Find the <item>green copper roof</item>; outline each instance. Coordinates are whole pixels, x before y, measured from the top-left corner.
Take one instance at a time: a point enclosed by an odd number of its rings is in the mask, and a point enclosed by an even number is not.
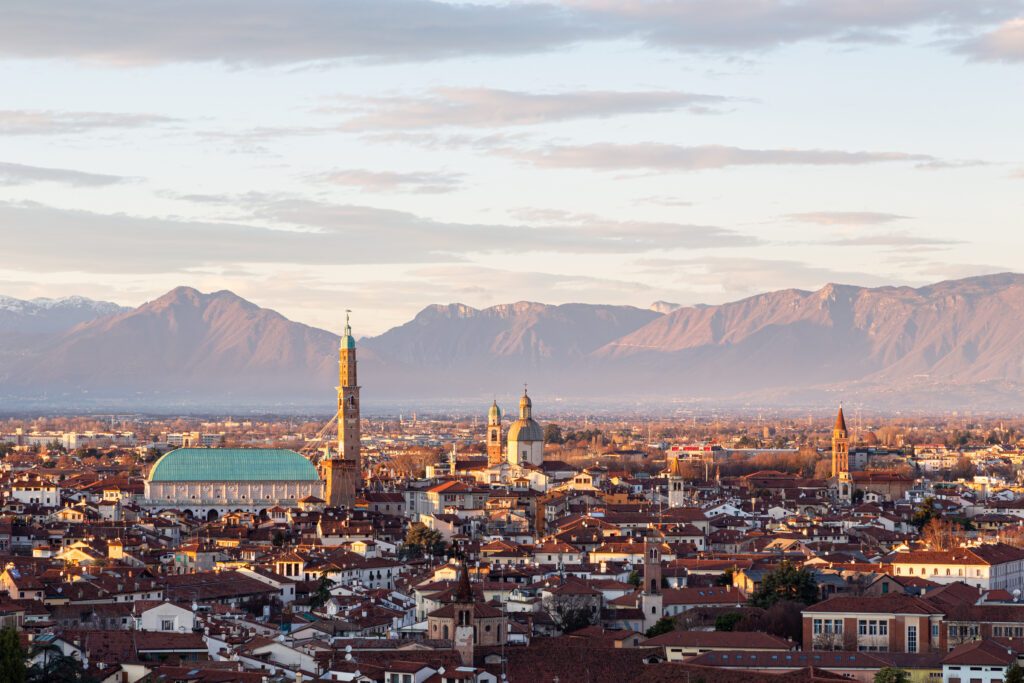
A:
[[[349,317],[349,311],[346,311],[346,321],[343,335],[341,338],[341,347],[348,349],[355,349],[355,340],[351,328]]]
[[[310,481],[319,479],[315,466],[299,453],[285,449],[229,449],[207,448],[182,448],[167,453],[154,464],[150,472],[150,481]]]

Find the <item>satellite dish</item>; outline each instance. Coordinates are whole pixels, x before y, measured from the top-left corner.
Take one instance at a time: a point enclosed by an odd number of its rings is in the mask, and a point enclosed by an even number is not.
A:
[[[345,656],[345,661],[348,662],[352,661],[352,655],[349,653],[348,652]]]
[[[346,653],[351,653],[352,649],[351,645],[346,645],[345,650]]]

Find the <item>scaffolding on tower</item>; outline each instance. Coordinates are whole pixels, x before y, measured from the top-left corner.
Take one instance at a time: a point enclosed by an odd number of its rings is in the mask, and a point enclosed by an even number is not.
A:
[[[336,412],[323,426],[313,439],[307,441],[299,452],[313,463],[318,464],[320,460],[328,455],[331,448],[331,440],[327,438],[329,432],[333,438],[338,420],[338,415]]]

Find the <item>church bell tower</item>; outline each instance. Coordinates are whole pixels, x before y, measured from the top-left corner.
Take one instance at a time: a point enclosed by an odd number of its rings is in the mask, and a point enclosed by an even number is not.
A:
[[[487,436],[487,447],[488,465],[491,466],[501,464],[503,459],[502,446],[502,418],[501,411],[495,400],[490,408],[488,413]]]
[[[854,492],[854,485],[850,475],[849,460],[849,437],[842,406],[840,406],[837,415],[832,436],[832,474],[835,484],[835,489],[840,499],[848,502],[852,500]]]
[[[353,507],[360,474],[360,388],[357,382],[356,344],[352,333],[348,312],[346,312],[346,323],[339,350],[339,384],[337,388],[338,411],[337,416],[338,436],[336,456],[322,460],[327,487],[328,505]]]
[[[849,472],[849,444],[848,433],[842,406],[840,406],[837,415],[832,435],[832,476],[836,477],[845,472]]]

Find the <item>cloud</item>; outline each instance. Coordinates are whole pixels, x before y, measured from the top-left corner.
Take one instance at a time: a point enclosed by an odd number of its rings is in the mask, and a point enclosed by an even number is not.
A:
[[[648,274],[664,278],[666,288],[677,284],[687,291],[689,301],[696,301],[695,297],[701,297],[701,302],[716,303],[785,288],[796,288],[813,291],[829,283],[841,282],[867,286],[893,285],[893,277],[884,278],[869,273],[833,269],[796,260],[784,259],[768,259],[738,256],[734,257],[710,256],[690,259],[660,258],[641,258],[635,262]]]
[[[686,0],[568,0],[564,2],[475,3],[420,0],[295,0],[285,3],[268,0],[183,0],[173,3],[100,0],[84,3],[73,0],[13,0],[0,24],[0,55],[15,58],[84,60],[113,65],[217,61],[234,64],[271,65],[350,59],[381,61],[418,61],[477,55],[512,55],[559,49],[590,40],[630,40],[677,51],[729,51],[762,50],[806,40],[880,42],[913,28],[959,31],[1013,18],[1020,9],[1020,0],[992,0],[983,3],[960,0]]]
[[[466,264],[450,264],[418,267],[410,271],[409,275],[422,280],[433,290],[441,289],[456,297],[467,297],[479,306],[507,303],[511,292],[520,300],[535,300],[547,303],[564,303],[578,300],[581,295],[596,303],[622,303],[632,300],[637,292],[650,292],[655,289],[649,284],[627,279],[554,273],[532,270],[518,271]]]
[[[49,182],[79,187],[95,187],[111,185],[126,181],[127,179],[119,176],[90,173],[66,169],[42,167],[13,163],[0,162],[0,186],[10,186],[44,182]]]
[[[0,115],[0,135],[51,135],[74,134],[104,129],[118,129],[141,128],[159,124],[175,122],[173,118],[149,114],[133,114],[102,112],[65,112],[42,110],[1,110]]]
[[[876,225],[906,219],[910,217],[897,214],[876,212],[826,211],[810,212],[787,214],[784,218],[791,222],[806,223],[829,226]]]
[[[551,212],[518,213],[521,224],[481,225],[436,222],[399,211],[360,206],[325,203],[301,198],[279,197],[260,198],[250,195],[244,199],[253,219],[304,228],[351,233],[355,236],[373,234],[383,239],[394,239],[403,246],[437,254],[529,252],[582,253],[634,253],[667,248],[717,248],[758,244],[755,238],[720,227],[659,222],[618,221],[587,214]],[[397,244],[384,243],[388,250],[402,249]]]
[[[958,49],[978,60],[1014,62],[1024,61],[1024,17],[1019,17],[1003,23],[993,30],[963,42]]]
[[[584,145],[563,145],[553,144],[533,150],[499,149],[494,152],[542,168],[582,168],[596,170],[691,171],[717,169],[733,166],[768,165],[857,165],[898,162],[926,163],[935,161],[935,156],[897,152],[876,152],[811,149],[750,149],[720,145],[686,146],[658,143],[617,144],[613,143],[595,143]]]
[[[952,240],[915,235],[904,232],[892,232],[870,235],[863,235],[825,242],[825,244],[833,246],[858,246],[899,248],[912,247],[942,247],[964,243],[959,240]]]
[[[627,114],[669,112],[684,109],[697,113],[717,112],[721,106],[734,100],[724,96],[677,92],[582,91],[554,93],[534,93],[486,88],[460,88],[444,87],[433,89],[419,96],[384,97],[361,99],[346,107],[321,110],[332,113],[364,110],[342,123],[342,129],[354,131],[426,129],[447,126],[481,128],[530,125],[584,118],[604,118]]]
[[[55,0],[45,6],[24,0],[9,8],[0,27],[0,55],[17,58],[74,59],[120,66],[174,62],[220,61],[233,64],[270,65],[356,58],[380,61],[415,61],[474,55],[496,55],[540,51],[565,46],[583,38],[600,36],[604,31],[559,7],[538,3],[490,6],[472,3],[453,3],[424,0],[293,0],[284,4],[273,0],[249,0],[242,4],[229,0],[183,0],[172,4],[137,2],[130,0],[96,0],[87,7],[74,0]]]
[[[559,221],[496,225],[443,222],[401,211],[252,193],[243,197],[197,196],[204,205],[230,208],[238,213],[238,220],[194,221],[59,209],[35,203],[0,203],[0,225],[4,225],[4,252],[9,262],[22,269],[85,270],[92,272],[170,272],[203,267],[232,268],[240,264],[293,264],[322,265],[447,263],[463,261],[473,254],[537,253],[588,254],[644,253],[666,248],[711,249],[757,243],[756,239],[722,228],[661,223],[620,222],[582,216]]]
[[[316,181],[342,186],[354,187],[370,192],[407,192],[423,194],[434,194],[452,192],[461,185],[464,174],[439,172],[385,172],[362,169],[343,169],[316,175],[312,179]]]

